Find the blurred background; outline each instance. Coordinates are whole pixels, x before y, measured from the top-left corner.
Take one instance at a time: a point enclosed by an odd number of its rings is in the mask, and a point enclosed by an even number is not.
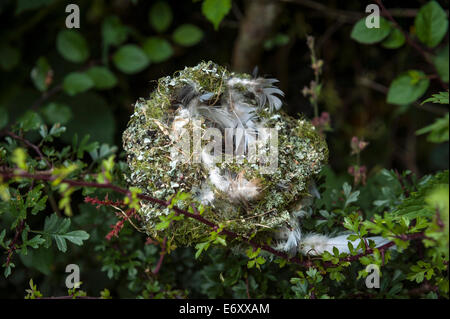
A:
[[[0,0],[0,107],[7,109],[11,122],[31,109],[37,112],[47,124],[58,122],[68,127],[59,143],[70,143],[75,133],[79,136],[89,134],[92,140],[121,148],[121,136],[133,111],[133,103],[140,97],[148,97],[159,78],[204,60],[211,60],[234,71],[253,73],[257,66],[259,75],[275,77],[280,80],[279,86],[285,93],[283,110],[295,116],[300,113],[311,119],[314,115],[313,106],[301,92],[314,78],[306,36],[314,36],[317,57],[323,60],[323,71],[319,79],[323,86],[319,101],[319,112],[329,113],[331,130],[326,132],[330,153],[330,165],[334,171],[346,174],[350,159],[350,140],[354,135],[371,143],[361,155],[361,163],[367,166],[369,175],[382,167],[413,171],[420,176],[448,167],[449,143],[436,144],[427,142],[425,136],[417,136],[415,132],[448,112],[447,106],[435,105],[422,106],[418,103],[401,106],[386,103],[386,94],[390,83],[399,74],[409,69],[417,69],[431,74],[430,67],[416,51],[407,45],[395,50],[378,45],[362,45],[350,37],[353,25],[365,15],[365,8],[371,1],[350,0],[340,1],[282,0],[233,0],[231,9],[217,26],[210,22],[202,12],[202,1],[84,0],[77,1],[49,0]],[[385,4],[402,27],[413,34],[414,16],[426,0],[395,1],[385,0]],[[76,3],[80,10],[80,28],[76,30],[77,36],[65,33],[66,5]],[[74,71],[77,75],[99,65],[103,69],[91,72],[94,82],[79,76],[67,81],[66,76]],[[420,101],[441,90],[439,82],[431,80],[429,89]],[[448,1],[438,1],[448,14]],[[441,47],[448,45],[448,35]]]

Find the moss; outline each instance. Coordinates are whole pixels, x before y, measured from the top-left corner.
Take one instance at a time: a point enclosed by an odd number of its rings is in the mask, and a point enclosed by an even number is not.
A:
[[[305,197],[310,180],[318,174],[327,160],[328,152],[326,142],[309,121],[303,118],[295,119],[281,112],[276,115],[263,111],[259,115],[266,119],[266,127],[278,128],[278,169],[272,174],[262,174],[257,165],[245,161],[241,164],[233,163],[216,163],[217,168],[236,174],[243,172],[247,180],[258,179],[262,190],[258,200],[247,203],[231,203],[228,194],[222,193],[211,185],[215,195],[214,207],[205,211],[204,217],[218,224],[223,222],[228,229],[242,235],[254,235],[258,238],[270,238],[273,231],[289,222],[290,216],[289,209]],[[152,92],[147,100],[139,99],[135,105],[135,110],[123,135],[123,143],[131,173],[127,178],[130,184],[141,188],[144,192],[161,199],[167,199],[180,191],[195,193],[202,187],[202,182],[208,183],[208,174],[201,164],[192,163],[175,165],[170,156],[171,140],[168,135],[177,106],[174,103],[178,90],[188,83],[193,83],[201,93],[214,92],[213,100],[218,99],[226,90],[226,82],[231,76],[251,79],[249,75],[232,73],[212,62],[202,62],[196,66],[176,72],[173,76],[159,79],[157,88]],[[163,235],[173,238],[177,245],[192,245],[209,236],[210,228],[194,220],[186,218],[176,222],[162,234],[156,232],[155,225],[160,221],[159,216],[169,214],[169,210],[158,207],[151,203],[143,202],[141,212],[146,229],[150,236]]]

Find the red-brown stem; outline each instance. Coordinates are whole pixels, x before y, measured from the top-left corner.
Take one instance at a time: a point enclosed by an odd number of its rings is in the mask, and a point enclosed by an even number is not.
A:
[[[29,147],[35,151],[43,161],[47,164],[48,168],[51,168],[52,166],[45,156],[43,155],[41,151],[37,145],[35,145],[26,139],[10,131],[3,131],[2,133],[11,137],[22,142]]]
[[[287,261],[299,265],[307,267],[313,267],[313,264],[311,260],[302,260],[298,257],[291,257],[287,254],[276,250],[268,245],[259,243],[224,228],[221,233],[227,236],[231,239],[240,239],[256,249],[259,248]],[[75,187],[89,187],[105,189],[109,189],[127,196],[131,196],[131,191],[109,183],[105,184],[99,183],[64,179],[60,182]],[[19,172],[5,171],[4,169],[0,171],[0,176],[7,180],[13,178],[28,178],[38,180],[52,181],[58,177],[47,174],[38,173],[34,174],[26,172]],[[193,214],[174,206],[171,208],[177,213],[196,220],[203,224],[208,226],[213,229],[217,229],[218,225],[204,218],[198,214]],[[159,199],[143,194],[137,194],[138,199],[149,201],[164,207],[168,207],[171,203],[167,201]],[[354,261],[366,255],[373,253],[373,249],[368,249],[363,253],[341,259],[341,261]],[[404,235],[399,239],[407,240],[423,238],[425,234],[421,233],[416,234]],[[378,248],[378,250],[385,250],[395,245],[394,242],[390,242]],[[330,262],[326,262],[323,266],[330,267],[335,267],[339,264],[333,264]]]
[[[160,271],[164,257],[166,253],[166,247],[167,237],[165,237],[162,243],[161,248],[160,257],[153,271],[152,272],[155,276]]]
[[[16,245],[20,235],[21,235],[24,228],[25,222],[24,220],[21,220],[19,224],[18,226],[17,224],[15,235],[8,248],[7,254],[6,265],[7,266],[10,264],[12,256],[14,252],[17,248],[17,245]]]

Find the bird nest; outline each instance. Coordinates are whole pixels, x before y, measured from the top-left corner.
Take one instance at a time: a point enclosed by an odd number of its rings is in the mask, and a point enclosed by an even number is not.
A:
[[[233,73],[212,62],[203,62],[194,67],[187,67],[171,76],[160,78],[157,86],[148,99],[139,99],[123,136],[123,143],[131,173],[127,178],[129,183],[140,188],[144,193],[167,201],[180,192],[189,193],[190,197],[177,201],[176,206],[187,210],[194,202],[202,217],[242,236],[259,238],[265,242],[274,237],[278,243],[289,240],[282,229],[292,230],[296,226],[298,216],[306,211],[312,197],[311,190],[312,181],[327,160],[328,150],[324,139],[310,122],[304,118],[296,119],[281,112],[283,92],[274,85],[278,80]],[[150,236],[166,236],[179,245],[185,246],[205,241],[212,229],[194,219],[186,218],[175,221],[166,229],[158,230],[156,226],[171,210],[143,200],[140,211],[145,229]],[[223,138],[211,148],[211,136],[219,135]]]

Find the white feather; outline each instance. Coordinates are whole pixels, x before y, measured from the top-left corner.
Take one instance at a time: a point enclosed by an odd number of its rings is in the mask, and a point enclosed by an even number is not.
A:
[[[350,241],[355,248],[359,245],[360,241],[359,239],[352,241],[348,240],[347,238],[350,234],[340,235],[336,237],[330,238],[324,235],[317,234],[311,233],[313,234],[308,234],[303,237],[299,247],[300,252],[306,255],[322,255],[326,251],[333,254],[333,248],[336,247],[340,253],[350,253],[348,246],[348,244]],[[379,247],[389,242],[389,240],[382,237],[370,237],[366,239],[375,241],[375,247]],[[357,251],[361,253],[361,250]]]

